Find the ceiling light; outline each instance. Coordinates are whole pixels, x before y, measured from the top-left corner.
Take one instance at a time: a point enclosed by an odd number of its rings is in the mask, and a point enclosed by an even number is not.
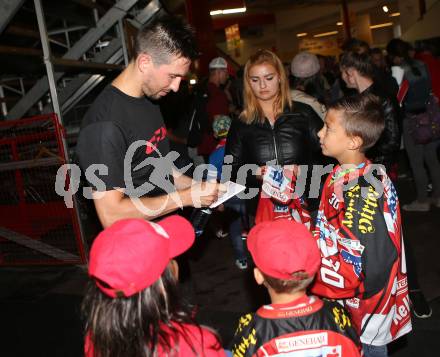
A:
[[[216,10],[210,11],[210,15],[213,16],[219,15],[223,15],[237,13],[241,13],[246,12],[246,7],[241,7],[243,8],[236,8],[220,10]]]
[[[338,26],[342,26],[343,24],[343,22],[337,22],[336,25]]]
[[[388,16],[392,17],[396,17],[400,16],[400,12],[394,12],[396,13],[392,13]]]
[[[313,37],[322,37],[334,35],[338,34],[338,31],[330,31],[332,32],[327,32],[314,35]]]
[[[388,13],[389,9],[385,4],[382,8],[385,13]]]
[[[189,85],[194,85],[198,82],[197,81],[196,79],[190,79],[189,83],[191,84]]]
[[[302,37],[307,36],[307,33],[299,33],[295,35],[298,37]]]
[[[370,29],[375,29],[379,28],[388,27],[393,25],[393,22],[389,22],[385,23],[373,25],[370,26]]]

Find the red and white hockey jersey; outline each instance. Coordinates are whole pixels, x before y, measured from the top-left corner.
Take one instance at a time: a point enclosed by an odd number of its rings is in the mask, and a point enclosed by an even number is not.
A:
[[[314,233],[321,251],[322,262],[312,289],[313,293],[321,296],[340,300],[349,311],[363,343],[375,345],[384,345],[411,331],[410,311],[404,251],[403,247],[399,203],[396,190],[385,172],[377,166],[366,162],[354,169],[344,170],[338,165],[327,178],[322,194]]]
[[[295,220],[295,221],[303,224],[310,229],[311,223],[311,217],[306,207],[305,201],[295,193],[296,184],[299,167],[296,165],[288,165],[284,166],[267,166],[263,179],[262,191],[260,196],[255,220],[256,224],[265,221],[271,221],[281,219]]]

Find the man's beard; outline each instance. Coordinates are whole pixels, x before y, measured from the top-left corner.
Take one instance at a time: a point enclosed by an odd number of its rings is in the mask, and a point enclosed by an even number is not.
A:
[[[142,90],[145,96],[154,100],[157,100],[169,93],[164,90],[165,89],[155,90],[156,91],[151,90],[151,88],[146,85],[145,84],[142,88]],[[164,93],[166,94],[163,94]]]

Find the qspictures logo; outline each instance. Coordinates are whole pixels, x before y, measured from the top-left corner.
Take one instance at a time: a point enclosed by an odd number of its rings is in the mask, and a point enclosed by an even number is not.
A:
[[[179,153],[170,150],[164,157],[156,145],[165,138],[166,132],[165,128],[159,128],[149,140],[139,140],[131,144],[125,154],[122,173],[116,173],[123,175],[125,187],[107,187],[102,178],[110,174],[107,166],[99,163],[91,165],[83,170],[76,164],[63,164],[57,171],[55,186],[56,193],[63,198],[68,209],[73,207],[73,195],[80,193],[87,199],[101,199],[107,190],[121,189],[134,203],[138,210],[145,214],[152,215],[161,214],[160,210],[165,208],[167,203],[152,212],[150,208],[144,206],[140,198],[147,195],[154,189],[159,188],[166,192],[171,200],[180,201],[180,196],[171,194],[176,191],[174,185],[169,177],[171,173],[174,177],[187,174],[188,170],[194,165],[190,163],[183,168],[177,169],[175,162],[180,157]],[[295,185],[288,193],[291,197],[318,198],[320,194],[320,189],[323,178],[333,170],[333,165],[312,165],[294,165],[294,169],[286,169],[295,172]],[[249,188],[248,181],[249,177],[258,173],[261,168],[255,164],[244,164],[235,169],[234,181],[241,185],[247,186],[247,190],[240,193],[238,197],[244,200],[253,198],[260,194],[260,189],[253,186]],[[209,164],[195,166],[192,176],[194,186],[207,178],[205,177],[217,177],[217,168]],[[233,168],[233,155],[225,155],[220,182],[226,182],[231,180]],[[148,179],[139,187],[134,187],[133,173],[148,165],[151,169],[151,173]],[[156,152],[156,155],[149,155],[140,163],[134,167],[132,165],[135,153],[139,149],[151,154]],[[374,175],[364,175],[364,179],[375,187],[381,188],[380,183]],[[368,172],[385,172],[383,165],[370,165]],[[78,192],[80,188],[80,182],[83,175],[90,186],[82,187],[82,192]],[[191,195],[194,204],[200,201],[201,192],[197,190],[197,197]],[[306,196],[304,191],[305,183],[309,178],[311,182]],[[360,192],[366,199],[371,192]],[[351,177],[352,182],[357,182],[358,177]],[[274,162],[267,162],[265,166],[272,166]],[[341,186],[341,191],[345,191],[349,187]],[[380,196],[382,192],[377,189],[376,194]],[[285,167],[281,172],[286,171]],[[183,203],[175,202],[179,205]]]

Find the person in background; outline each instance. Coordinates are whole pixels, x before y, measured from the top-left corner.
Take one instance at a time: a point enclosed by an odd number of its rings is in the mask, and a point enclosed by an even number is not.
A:
[[[357,54],[352,52],[348,52],[343,55],[340,64],[343,78],[349,88],[355,88],[359,93],[366,94],[372,94],[378,97],[382,101],[384,121],[385,127],[378,141],[370,148],[366,152],[366,156],[374,163],[384,165],[388,176],[396,185],[398,176],[397,167],[401,138],[398,122],[398,117],[399,109],[396,98],[388,96],[383,87],[379,86],[373,79],[374,70],[370,58],[367,54]],[[405,240],[405,250],[407,259],[409,288],[410,288],[410,296],[413,303],[413,310],[416,316],[424,316],[430,314],[430,308],[420,289],[417,276],[417,269],[411,246],[409,241]]]
[[[230,103],[223,87],[227,82],[229,77],[228,70],[228,65],[225,59],[221,57],[215,57],[209,64],[209,74],[208,81],[206,85],[206,92],[207,96],[206,105],[207,118],[208,122],[203,124],[205,129],[202,136],[202,141],[198,148],[198,154],[204,157],[206,163],[209,156],[215,148],[217,144],[217,142],[213,135],[212,126],[214,119],[217,115],[230,115]]]
[[[335,158],[339,163],[328,177],[324,185],[314,234],[321,251],[321,264],[311,291],[316,295],[339,300],[348,310],[362,342],[364,357],[388,357],[387,344],[410,332],[412,328],[411,323],[405,257],[403,250],[401,218],[397,193],[391,181],[383,170],[377,168],[366,158],[365,153],[379,139],[384,127],[382,100],[370,94],[361,94],[344,98],[330,106],[325,119],[325,124],[319,135],[323,154]]]
[[[368,54],[370,49],[369,44],[362,40],[352,37],[344,42],[341,47],[343,53],[341,53],[339,57],[339,62],[345,52],[352,52],[360,54]],[[342,73],[340,73],[340,77],[338,78],[338,82],[340,89],[342,95],[336,99],[338,100],[345,96],[353,95],[358,92],[352,88],[348,88],[342,78]]]
[[[293,101],[304,103],[310,106],[323,121],[326,111],[324,103],[325,93],[324,85],[320,73],[320,65],[316,55],[306,52],[301,52],[292,59],[291,66],[291,72],[294,77],[293,88],[291,91],[291,97]]]
[[[430,94],[431,88],[430,78],[428,70],[426,66],[423,62],[411,58],[409,54],[409,44],[399,39],[392,39],[387,46],[387,51],[394,65],[401,66],[404,70],[404,79],[408,80],[409,88],[403,103],[404,107],[403,136],[405,149],[408,155],[417,194],[416,199],[412,202],[402,206],[402,210],[409,211],[426,212],[430,210],[431,204],[440,208],[440,162],[437,153],[438,141],[434,141],[426,144],[416,144],[411,134],[411,120],[417,115],[426,112],[426,103]],[[428,197],[427,186],[428,188],[428,175],[425,164],[428,170],[432,185],[432,196]]]
[[[266,165],[274,164],[280,166],[298,164],[311,165],[319,151],[317,132],[322,127],[322,122],[313,110],[309,109],[311,113],[308,117],[304,111],[296,111],[296,104],[291,102],[289,84],[281,61],[274,53],[268,50],[259,50],[246,63],[244,73],[244,108],[238,120],[233,121],[228,134],[225,151],[225,155],[232,155],[232,181],[237,182],[238,169],[245,164],[253,164],[261,168],[252,174],[246,173],[246,177],[238,177],[238,183],[246,184],[247,188],[260,189],[262,174]],[[258,196],[246,200],[248,216],[255,217],[258,201]]]
[[[82,304],[82,309],[86,322],[85,357],[159,356],[200,356],[215,357],[226,356],[214,331],[195,323],[192,313],[183,301],[178,289],[178,265],[173,259],[190,248],[194,241],[195,234],[191,224],[180,216],[170,216],[155,224],[141,219],[128,219],[120,220],[104,230],[96,237],[90,252],[89,270],[90,282]]]
[[[330,57],[321,55],[317,55],[319,61],[320,69],[320,74],[324,80],[324,87],[326,91],[329,91],[333,85],[336,79],[335,74],[333,70],[334,64],[333,57]]]
[[[259,285],[264,285],[270,296],[271,304],[262,306],[254,313],[245,314],[241,317],[232,342],[233,356],[272,356],[295,355],[296,350],[302,356],[360,356],[360,342],[347,311],[335,301],[323,300],[306,292],[312,282],[320,264],[320,254],[313,236],[305,226],[297,222],[286,220],[276,220],[257,224],[249,233],[247,244],[256,266],[254,270],[254,278]]]
[[[345,52],[340,61],[340,65],[342,77],[348,88],[354,89],[359,93],[369,93],[381,98],[383,107],[385,128],[380,138],[373,147],[366,152],[367,157],[374,163],[380,164],[384,165],[389,177],[395,182],[397,182],[397,163],[400,146],[401,138],[399,127],[399,107],[396,96],[389,96],[382,86],[374,81],[374,67],[370,56],[366,53],[360,54],[353,52]]]
[[[354,52],[359,54],[363,54],[364,53],[368,54],[370,50],[370,47],[368,43],[364,41],[357,38],[352,37],[344,42],[341,49],[345,52]]]
[[[235,76],[231,78],[231,83],[229,88],[233,104],[235,109],[235,113],[233,114],[237,113],[236,117],[240,114],[243,109],[243,69],[241,66],[236,72]]]
[[[420,47],[420,51],[416,52],[415,59],[416,59],[424,63],[428,67],[429,75],[430,73],[431,85],[432,91],[435,96],[440,99],[440,59],[434,55],[434,47],[428,43],[422,43]]]
[[[245,270],[248,266],[246,250],[244,241],[247,235],[246,231],[248,225],[247,221],[246,206],[243,200],[235,196],[224,203],[224,207],[225,211],[223,215],[225,223],[229,226],[229,234],[234,252],[235,262],[236,266],[241,270]],[[213,165],[216,168],[217,176],[213,178],[221,181],[222,168],[225,152],[226,140],[231,124],[231,119],[226,116],[218,116],[214,119],[213,126],[213,131],[214,135],[219,141],[217,147],[211,154],[209,158],[209,164]]]
[[[369,53],[370,53],[372,63],[374,67],[373,78],[376,83],[380,83],[381,89],[387,93],[387,97],[392,97],[396,99],[399,87],[397,82],[394,77],[392,77],[390,69],[388,65],[382,49],[376,48],[372,48]]]

